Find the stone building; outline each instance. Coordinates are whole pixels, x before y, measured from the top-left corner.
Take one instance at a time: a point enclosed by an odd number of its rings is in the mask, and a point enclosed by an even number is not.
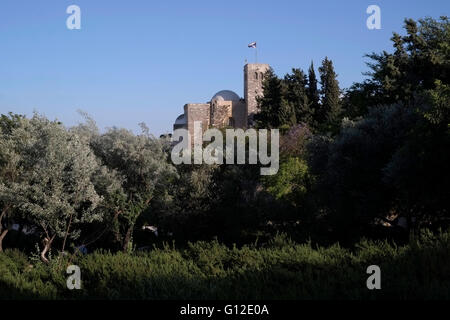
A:
[[[246,64],[244,67],[244,97],[242,98],[237,94],[229,90],[223,90],[216,93],[209,102],[203,103],[188,103],[184,105],[184,113],[177,118],[173,126],[174,130],[181,128],[187,129],[192,137],[193,135],[195,121],[201,121],[203,130],[205,130],[211,127],[218,128],[229,127],[245,129],[252,126],[253,115],[257,112],[257,103],[256,98],[262,95],[262,83],[265,73],[269,68],[269,64]]]

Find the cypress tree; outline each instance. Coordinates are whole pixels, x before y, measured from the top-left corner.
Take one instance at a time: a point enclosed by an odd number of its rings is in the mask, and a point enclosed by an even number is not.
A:
[[[321,81],[321,99],[322,105],[318,113],[319,126],[322,130],[335,132],[339,127],[342,113],[341,106],[339,85],[337,79],[337,74],[335,73],[332,61],[325,57],[319,70]]]
[[[281,106],[279,116],[279,121],[280,127],[284,127],[286,129],[290,128],[290,127],[295,125],[297,122],[296,114],[295,105],[284,98],[283,97],[281,104]]]
[[[286,86],[286,91],[285,98],[290,105],[295,114],[296,122],[301,122],[311,124],[313,119],[312,109],[310,109],[309,100],[307,94],[307,77],[303,71],[299,69],[292,69],[292,74],[287,74],[284,79],[284,82]]]
[[[319,93],[317,86],[317,81],[316,74],[314,68],[313,61],[311,61],[311,64],[308,71],[308,83],[307,94],[310,105],[310,109],[313,116],[313,121],[312,126],[314,127],[316,126],[318,121],[317,117],[319,113],[320,106],[320,102]]]
[[[264,96],[257,98],[259,111],[255,116],[256,124],[258,128],[277,128],[284,124],[286,120],[291,118],[289,109],[285,104],[283,96],[284,90],[284,86],[282,80],[277,77],[272,69],[269,69],[266,73],[264,78],[263,87]]]

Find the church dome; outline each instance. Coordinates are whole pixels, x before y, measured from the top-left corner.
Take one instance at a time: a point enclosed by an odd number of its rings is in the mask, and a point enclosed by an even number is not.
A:
[[[175,122],[176,126],[178,124],[186,124],[186,120],[184,114],[180,114],[182,115],[178,116]]]
[[[212,101],[216,100],[223,101],[239,101],[240,99],[240,98],[235,92],[228,90],[223,90],[216,93],[211,100]]]
[[[187,127],[187,123],[186,118],[184,114],[180,114],[182,115],[178,116],[173,126],[174,131],[175,130],[185,128]]]

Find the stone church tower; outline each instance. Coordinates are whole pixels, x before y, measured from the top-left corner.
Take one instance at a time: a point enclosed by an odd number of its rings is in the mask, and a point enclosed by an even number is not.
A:
[[[265,74],[270,68],[268,64],[246,64],[244,67],[244,99],[246,103],[246,112],[249,119],[253,119],[253,115],[257,112],[257,103],[256,96],[262,96],[263,92],[262,87],[262,83]]]
[[[244,67],[244,99],[237,94],[229,90],[221,90],[214,95],[209,102],[203,103],[189,103],[184,105],[184,113],[179,116],[176,120],[173,127],[174,130],[181,128],[187,129],[192,137],[194,126],[194,122],[201,121],[203,130],[213,127],[218,128],[229,127],[245,129],[252,126],[253,122],[253,116],[258,112],[257,107],[257,97],[263,95],[262,85],[266,71],[271,67],[267,64],[246,64]]]

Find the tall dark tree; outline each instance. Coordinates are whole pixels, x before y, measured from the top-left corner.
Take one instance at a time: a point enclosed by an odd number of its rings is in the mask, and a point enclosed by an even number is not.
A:
[[[405,25],[406,35],[402,36],[394,32],[391,39],[394,50],[393,54],[385,51],[381,53],[373,53],[366,56],[372,60],[367,64],[371,71],[365,74],[370,77],[362,83],[356,83],[345,93],[345,109],[350,117],[362,116],[367,113],[369,107],[399,103],[406,106],[413,106],[416,95],[427,90],[432,90],[436,88],[436,80],[447,85],[450,81],[450,52],[447,47],[450,42],[450,23],[448,17],[442,17],[438,20],[430,18],[422,19],[417,22],[411,19],[405,19]]]
[[[335,73],[332,61],[325,57],[319,70],[321,81],[321,107],[318,114],[319,127],[324,131],[328,131],[335,132],[339,126],[342,114],[340,96],[339,84],[337,80],[337,74]]]
[[[278,119],[280,128],[288,130],[291,127],[297,123],[296,110],[296,105],[291,102],[287,100],[283,96],[280,108],[279,115]]]
[[[286,86],[286,92],[285,97],[288,104],[290,104],[295,113],[296,122],[301,122],[310,125],[313,120],[313,113],[310,107],[309,100],[307,94],[307,77],[305,73],[300,69],[293,68],[291,74],[287,74],[284,79],[284,82]]]
[[[375,62],[371,66],[373,71],[365,82],[353,85],[345,97],[346,114],[360,119],[345,122],[340,132],[333,140],[326,141],[321,138],[308,145],[312,149],[310,165],[314,174],[320,175],[318,189],[328,208],[332,223],[343,239],[351,228],[354,234],[364,234],[364,229],[379,219],[386,221],[392,220],[392,216],[406,218],[406,229],[412,231],[423,226],[429,228],[448,227],[450,202],[449,198],[450,180],[448,166],[450,162],[450,105],[449,62],[450,25],[445,17],[440,22],[431,19],[421,20],[419,26],[412,20],[406,20],[407,36],[403,37],[393,34],[394,52],[370,55]],[[385,106],[394,101],[399,103]]]
[[[308,71],[308,83],[307,94],[314,120],[317,124],[317,114],[319,113],[320,103],[319,91],[318,91],[316,74],[314,68],[313,61],[311,61],[311,64]],[[314,126],[316,125],[315,123]]]
[[[263,87],[264,96],[257,99],[258,103],[259,113],[255,115],[256,124],[258,128],[278,128],[294,121],[295,112],[294,114],[292,107],[287,104],[284,97],[285,91],[285,87],[283,81],[276,76],[273,69],[269,69],[266,73],[264,78]]]

